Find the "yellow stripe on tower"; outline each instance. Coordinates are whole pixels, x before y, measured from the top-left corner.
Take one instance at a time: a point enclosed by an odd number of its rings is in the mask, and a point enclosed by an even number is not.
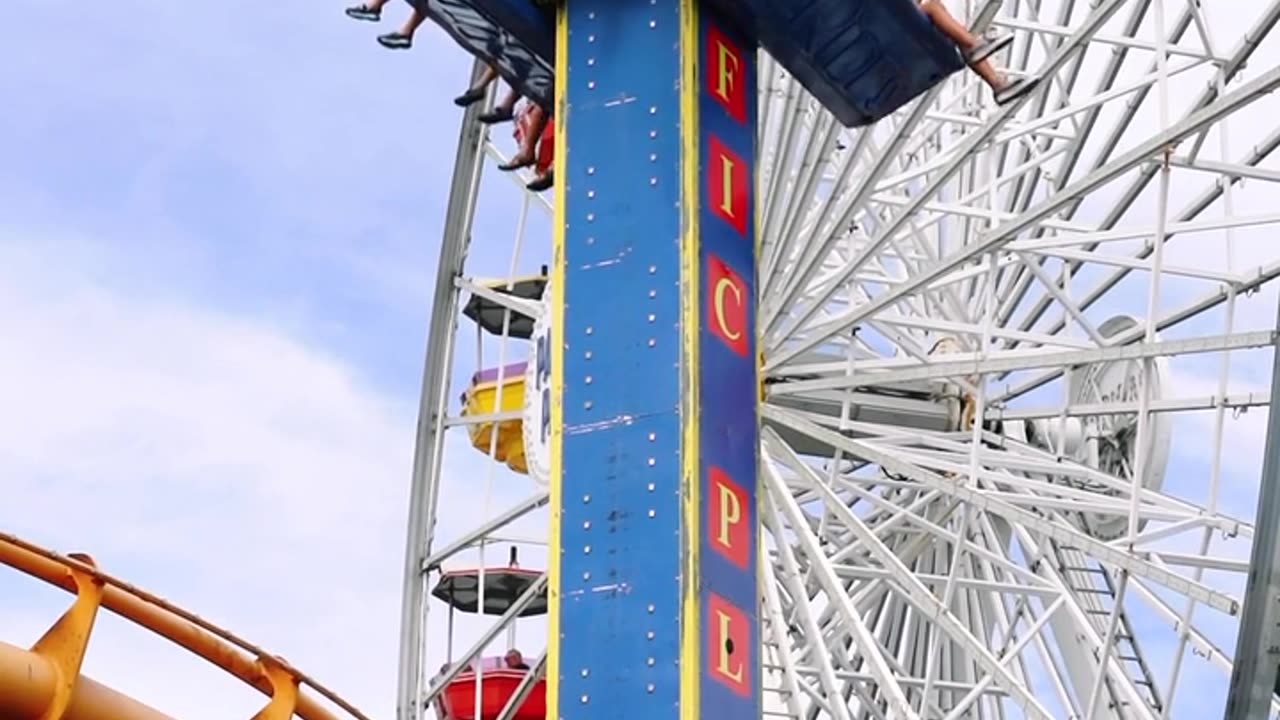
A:
[[[699,354],[700,328],[699,276],[700,231],[699,224],[700,198],[699,98],[698,65],[700,46],[698,0],[680,0],[681,29],[680,38],[681,65],[682,203],[684,233],[681,239],[681,284],[685,290],[682,300],[682,337],[684,364],[689,376],[684,379],[683,461],[684,523],[687,532],[685,562],[682,580],[680,694],[681,720],[698,720],[702,671],[700,659],[701,615],[699,595],[701,525],[700,508],[701,483],[700,460]]]
[[[567,131],[566,93],[568,85],[568,52],[569,28],[566,2],[560,2],[556,14],[556,36],[554,104],[554,147],[553,176],[557,181],[554,186],[553,233],[553,253],[550,283],[552,321],[548,353],[550,364],[550,432],[549,443],[550,465],[550,523],[548,565],[548,597],[546,669],[547,718],[560,718],[559,707],[560,652],[562,496],[562,475],[564,359],[562,334],[565,327],[565,255],[566,213],[565,192],[567,173]]]

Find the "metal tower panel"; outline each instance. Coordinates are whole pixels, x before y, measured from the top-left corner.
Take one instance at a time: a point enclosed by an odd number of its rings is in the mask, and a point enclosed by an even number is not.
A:
[[[552,291],[552,541],[548,716],[571,720],[607,714],[621,718],[757,717],[760,713],[756,494],[759,390],[754,329],[755,235],[752,190],[755,132],[755,46],[688,0],[619,3],[611,0],[575,0],[562,10],[558,21],[556,175],[559,182]]]
[[[1280,480],[1280,421],[1273,410],[1269,416],[1251,560],[1235,655],[1238,661],[1233,665],[1224,720],[1252,720],[1269,717],[1275,697],[1280,659]],[[1273,355],[1270,407],[1274,409],[1280,402],[1280,350]]]

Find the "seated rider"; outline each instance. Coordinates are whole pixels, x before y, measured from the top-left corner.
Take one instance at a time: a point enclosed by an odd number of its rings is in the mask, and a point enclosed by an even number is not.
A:
[[[534,192],[540,192],[550,188],[553,184],[553,175],[551,167],[554,153],[554,134],[553,121],[547,121],[540,136],[535,137],[535,150],[534,177],[525,187]],[[532,135],[536,121],[536,103],[526,102],[522,108],[513,134],[521,148],[528,147],[526,138]]]
[[[920,7],[935,25],[959,47],[967,65],[989,85],[993,92],[995,101],[1000,106],[1022,97],[1034,89],[1038,81],[1032,78],[1021,78],[1011,81],[995,69],[988,58],[1008,46],[1013,38],[1008,35],[989,40],[976,37],[948,11],[942,0],[919,0]]]
[[[530,670],[530,666],[525,662],[522,655],[519,650],[513,648],[509,650],[504,657],[504,663],[508,669],[525,670]]]
[[[517,137],[519,141],[519,148],[516,154],[505,163],[499,165],[497,169],[507,172],[535,165],[538,161],[538,145],[548,127],[549,115],[546,110],[536,103],[530,101],[522,111],[521,125],[517,127]],[[530,189],[536,191],[550,187],[550,183],[541,187],[535,187],[536,181],[530,184]]]
[[[386,48],[393,49],[407,49],[411,47],[414,35],[419,26],[425,21],[426,15],[410,2],[412,9],[410,16],[399,30],[378,36],[377,41]],[[365,21],[376,22],[380,21],[382,8],[391,0],[366,0],[366,2],[356,6],[346,8],[345,13],[351,18]]]

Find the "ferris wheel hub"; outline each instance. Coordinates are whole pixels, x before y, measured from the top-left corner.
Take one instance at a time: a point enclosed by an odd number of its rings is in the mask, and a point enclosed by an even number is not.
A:
[[[1070,369],[1067,384],[1067,403],[1073,415],[1023,423],[1020,427],[1007,423],[1006,432],[1022,434],[1031,444],[1109,476],[1131,482],[1137,476],[1139,488],[1156,491],[1162,488],[1170,452],[1172,431],[1170,418],[1163,414],[1148,412],[1144,427],[1139,429],[1139,417],[1145,390],[1147,409],[1165,398],[1171,386],[1167,361],[1162,358],[1151,360],[1149,369],[1142,360],[1124,360],[1098,363]],[[1087,512],[1076,513],[1076,522],[1083,531],[1098,539],[1112,540],[1122,537],[1128,530],[1127,514]],[[1076,477],[1060,476],[1056,482],[1114,498],[1123,494],[1116,486]],[[1117,315],[1100,324],[1097,331],[1105,339],[1111,339],[1140,325],[1140,320],[1128,315]]]

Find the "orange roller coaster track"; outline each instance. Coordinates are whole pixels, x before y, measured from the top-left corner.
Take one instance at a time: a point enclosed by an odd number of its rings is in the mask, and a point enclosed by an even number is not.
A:
[[[175,643],[242,680],[271,698],[252,720],[285,720],[296,715],[304,720],[340,720],[305,690],[313,691],[356,720],[370,720],[341,697],[280,658],[160,598],[98,570],[93,560],[85,554],[61,555],[0,532],[0,562],[76,595],[71,607],[27,650],[0,642],[0,718],[24,720],[169,720],[167,716],[144,704],[79,675],[99,608],[107,609]]]

